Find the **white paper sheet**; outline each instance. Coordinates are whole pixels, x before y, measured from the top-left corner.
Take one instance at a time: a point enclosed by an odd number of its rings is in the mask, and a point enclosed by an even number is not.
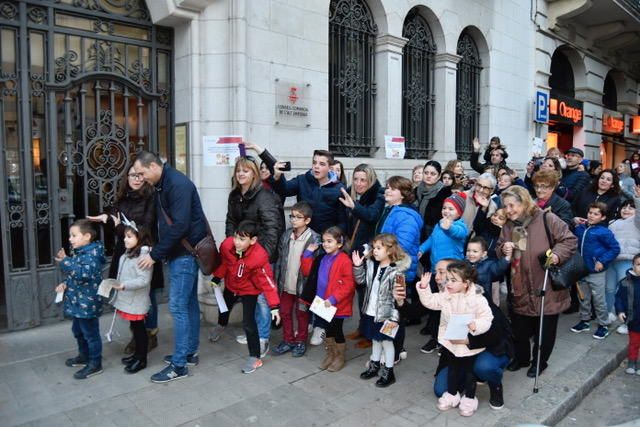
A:
[[[390,322],[389,320],[385,320],[380,330],[380,334],[381,333],[388,336],[394,339],[399,329],[399,325],[397,324],[393,327],[391,327]]]
[[[117,279],[113,279],[109,278],[111,279],[104,279],[100,284],[98,290],[98,295],[107,298],[109,298],[113,285],[118,283]]]
[[[54,302],[55,303],[61,303],[63,301],[64,291],[60,292],[57,292],[56,295]]]
[[[467,338],[467,334],[469,333],[468,324],[473,321],[473,314],[452,314],[447,325],[443,338],[449,340],[461,340]]]
[[[337,307],[332,305],[333,306],[327,307],[325,305],[325,300],[316,295],[310,307],[310,311],[311,311],[320,317],[328,322],[331,322],[337,310]]]
[[[224,299],[223,294],[221,287],[217,286],[215,287],[214,288],[214,293],[219,310],[220,313],[224,313],[228,311],[228,308],[226,304]]]

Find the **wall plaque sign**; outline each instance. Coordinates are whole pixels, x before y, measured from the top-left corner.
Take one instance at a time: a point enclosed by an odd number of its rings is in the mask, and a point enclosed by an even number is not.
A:
[[[275,123],[276,125],[305,128],[310,126],[310,113],[308,93],[309,84],[290,82],[276,79]]]

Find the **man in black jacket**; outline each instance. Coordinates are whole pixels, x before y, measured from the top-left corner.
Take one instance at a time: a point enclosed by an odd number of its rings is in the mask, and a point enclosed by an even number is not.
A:
[[[584,157],[584,153],[580,148],[572,147],[565,152],[566,167],[563,172],[563,175],[560,182],[563,186],[569,190],[569,195],[565,198],[571,203],[576,195],[580,194],[590,183],[590,177],[588,173],[584,171],[580,171],[578,167],[581,163]]]
[[[164,361],[169,364],[166,368],[150,377],[152,382],[163,383],[186,377],[188,373],[187,365],[197,365],[198,359],[200,317],[199,306],[197,298],[198,266],[196,259],[182,244],[183,238],[193,247],[206,236],[207,230],[206,220],[195,185],[185,175],[165,164],[154,154],[145,151],[138,153],[134,166],[136,172],[143,176],[144,180],[155,187],[157,215],[159,231],[158,239],[151,252],[140,259],[139,266],[143,268],[150,268],[157,262],[165,261],[168,263],[170,284],[169,307],[174,323],[174,354],[165,357]]]

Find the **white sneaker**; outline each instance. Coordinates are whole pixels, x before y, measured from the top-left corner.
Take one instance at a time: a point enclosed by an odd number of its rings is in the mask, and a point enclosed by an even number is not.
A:
[[[501,282],[500,285],[499,290],[500,288],[500,294],[505,295],[509,294],[508,293],[508,288],[506,282]]]
[[[270,346],[269,345],[269,340],[264,339],[260,339],[260,353],[261,353],[260,357],[261,359],[265,357],[269,351]]]
[[[247,344],[247,340],[246,335],[242,334],[244,335],[239,335],[235,338],[237,343],[245,345]]]
[[[617,320],[617,316],[614,313],[610,312],[608,314],[608,323],[609,325],[613,323]]]
[[[326,336],[326,330],[322,328],[316,327],[313,329],[313,333],[309,343],[312,345],[317,346],[322,344]]]
[[[620,334],[627,335],[628,335],[628,327],[626,323],[623,323],[617,328],[616,332]]]

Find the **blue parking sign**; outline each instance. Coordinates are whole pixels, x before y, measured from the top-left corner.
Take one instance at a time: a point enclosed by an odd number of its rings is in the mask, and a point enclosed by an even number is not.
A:
[[[536,94],[535,117],[535,121],[541,123],[547,123],[549,119],[549,94],[541,91],[537,91]]]

